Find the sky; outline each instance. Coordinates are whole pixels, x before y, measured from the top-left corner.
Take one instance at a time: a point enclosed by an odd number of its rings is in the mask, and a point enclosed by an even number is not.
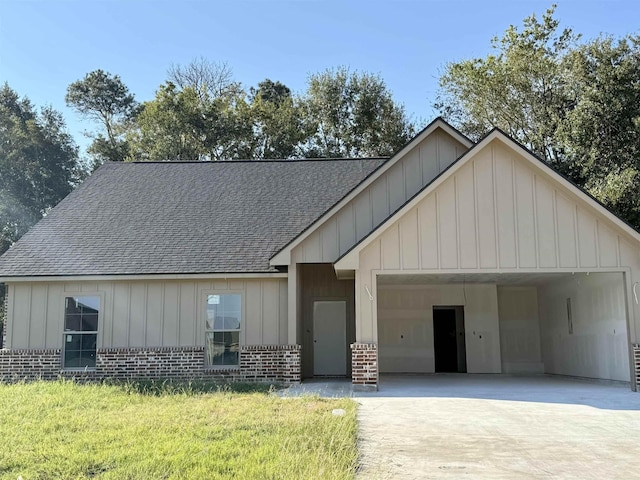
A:
[[[96,127],[65,106],[64,97],[68,85],[98,68],[119,76],[139,101],[151,100],[171,64],[186,64],[198,56],[229,65],[236,79],[248,87],[268,78],[282,82],[295,92],[303,92],[309,75],[339,65],[380,75],[414,121],[424,124],[438,115],[432,106],[436,96],[439,77],[448,62],[488,55],[492,37],[501,35],[511,25],[520,26],[524,18],[534,13],[539,17],[551,6],[551,1],[373,0],[287,0],[168,1],[156,0],[0,0],[0,83],[6,82],[21,96],[28,96],[36,106],[50,105],[63,113],[70,131],[79,145],[84,149],[90,141],[81,133]],[[559,0],[555,15],[564,27],[570,27],[588,40],[604,33],[619,36],[640,33],[640,2],[636,0]]]

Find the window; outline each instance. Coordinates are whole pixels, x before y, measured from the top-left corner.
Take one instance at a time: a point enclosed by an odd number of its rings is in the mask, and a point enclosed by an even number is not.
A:
[[[241,302],[242,298],[240,294],[213,294],[207,296],[205,336],[206,348],[206,361],[208,366],[239,366],[239,341],[242,315],[241,310]]]
[[[98,321],[100,306],[100,296],[79,296],[77,297],[66,297],[65,302],[64,337],[64,359],[63,364],[64,368],[95,368],[96,362],[96,352]]]

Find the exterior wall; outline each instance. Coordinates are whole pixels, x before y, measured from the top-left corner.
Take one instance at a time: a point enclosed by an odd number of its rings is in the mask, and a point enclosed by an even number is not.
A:
[[[300,269],[300,283],[302,295],[302,356],[302,371],[304,379],[314,375],[313,353],[313,302],[317,300],[345,300],[347,304],[347,342],[344,347],[348,351],[349,345],[355,341],[355,313],[354,280],[338,280],[331,264],[301,264]],[[347,374],[351,374],[351,355],[347,354]]]
[[[265,278],[261,279],[222,279],[195,281],[115,281],[74,283],[64,282],[9,283],[9,306],[6,350],[0,350],[0,378],[9,379],[68,376],[83,376],[91,378],[225,378],[230,380],[288,382],[300,382],[300,346],[287,344],[287,278]],[[209,293],[242,293],[243,311],[239,368],[205,368],[204,351],[206,298]],[[99,295],[101,308],[98,325],[98,340],[95,370],[88,372],[61,369],[64,317],[64,298],[72,295]]]
[[[292,256],[293,262],[308,263],[333,262],[383,221],[423,187],[429,183],[467,149],[460,143],[441,129],[437,129],[415,147],[335,215],[294,249]]]
[[[541,351],[537,288],[520,286],[499,286],[497,290],[498,296],[498,304],[502,369],[503,373],[544,373],[544,366],[542,362]]]
[[[55,282],[9,283],[9,311],[6,349],[62,349],[64,321],[64,297],[72,295],[101,295],[101,309],[98,328],[98,348],[161,347],[187,347],[204,345],[206,294],[230,292],[243,294],[243,321],[240,340],[242,345],[288,345],[287,304],[287,278],[265,278],[261,279],[221,279],[197,281],[180,280],[172,281],[115,281],[75,283]]]
[[[470,284],[468,285],[379,285],[377,289],[377,330],[379,367],[381,373],[434,373],[435,363],[433,328],[433,306],[464,306],[465,337],[467,368],[468,373],[501,373],[497,289],[495,285],[485,284]]]
[[[552,179],[546,171],[540,169],[498,140],[493,140],[433,189],[415,201],[399,218],[372,237],[359,252],[356,270],[356,341],[377,343],[377,310],[367,291],[375,292],[378,274],[431,274],[519,272],[625,271],[626,299],[621,300],[630,313],[630,342],[637,342],[640,329],[640,306],[635,302],[632,290],[634,284],[640,285],[640,250],[637,242],[569,189]]]
[[[206,368],[204,364],[204,347],[113,348],[97,349],[95,370],[85,371],[62,370],[61,363],[62,349],[6,350],[0,350],[0,381],[13,381],[43,379],[55,379],[59,376],[92,379],[104,379],[108,378],[123,379],[164,379],[169,378],[192,379],[223,379],[233,381],[252,381],[263,382],[296,383],[300,382],[300,347],[296,345],[290,346],[264,346],[242,347],[240,353],[240,368],[224,371]]]
[[[587,275],[583,273],[575,275],[571,280],[561,280],[541,286],[538,291],[540,316],[542,355],[546,373],[626,381],[630,380],[628,339],[626,329],[625,289],[622,274],[602,273]],[[567,298],[571,298],[571,312],[573,330],[570,334],[567,307]]]

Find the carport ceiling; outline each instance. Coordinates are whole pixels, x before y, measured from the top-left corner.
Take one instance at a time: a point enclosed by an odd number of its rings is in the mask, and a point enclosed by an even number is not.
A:
[[[387,275],[378,275],[378,285],[414,285],[437,284],[450,284],[479,283],[503,285],[519,285],[523,286],[528,285],[536,286],[562,279],[574,278],[587,275],[586,273],[553,273],[538,272],[534,273],[494,273],[460,274],[409,274]]]

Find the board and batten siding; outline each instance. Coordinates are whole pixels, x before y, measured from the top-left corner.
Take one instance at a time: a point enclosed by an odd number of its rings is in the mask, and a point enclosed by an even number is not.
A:
[[[640,280],[640,258],[635,242],[603,215],[593,210],[584,200],[537,168],[501,141],[494,139],[394,222],[385,227],[360,251],[356,275],[357,329],[359,342],[375,342],[375,309],[365,289],[372,291],[378,273],[451,273],[590,270],[595,271],[628,271],[627,296],[631,296],[631,285]],[[635,321],[631,322],[630,341],[635,341],[640,322],[640,312],[635,302],[628,301]]]
[[[297,263],[331,263],[344,253],[386,219],[465,152],[467,148],[439,127],[415,147],[334,215],[292,251],[292,260]]]
[[[204,346],[205,315],[207,295],[215,293],[241,293],[243,313],[240,342],[245,345],[270,345],[287,344],[287,278],[264,279],[233,279],[154,281],[51,282],[9,283],[10,307],[8,314],[7,349],[62,348],[64,327],[64,297],[79,295],[99,295],[101,299],[98,336],[98,348],[119,347]]]

